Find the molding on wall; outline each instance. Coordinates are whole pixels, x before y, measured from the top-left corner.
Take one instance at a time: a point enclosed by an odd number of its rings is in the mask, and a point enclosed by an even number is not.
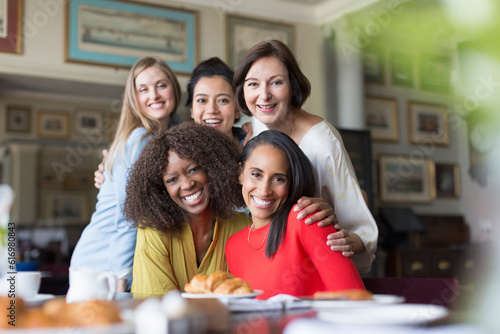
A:
[[[293,2],[276,0],[272,1],[266,0],[254,0],[250,1],[238,0],[172,0],[183,4],[189,4],[213,8],[214,12],[222,17],[226,13],[248,15],[265,19],[271,19],[277,21],[297,22],[318,25],[330,22],[339,18],[344,15],[379,1],[381,0],[330,0],[321,2],[318,4]],[[148,2],[153,3],[162,4],[159,0],[149,0]]]

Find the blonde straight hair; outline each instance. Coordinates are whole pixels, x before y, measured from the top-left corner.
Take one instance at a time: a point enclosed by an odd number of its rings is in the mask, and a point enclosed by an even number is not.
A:
[[[181,98],[181,90],[180,85],[172,69],[161,59],[157,57],[144,57],[137,61],[133,66],[130,71],[126,82],[121,113],[117,130],[107,158],[107,167],[108,176],[111,177],[114,164],[119,158],[125,158],[123,155],[128,137],[137,128],[142,126],[147,130],[142,139],[160,130],[161,126],[159,121],[142,113],[137,102],[135,80],[140,73],[151,66],[155,66],[163,72],[168,79],[173,88],[175,100],[174,108],[170,116],[170,120],[174,116]],[[132,154],[134,155],[139,142],[137,142]]]

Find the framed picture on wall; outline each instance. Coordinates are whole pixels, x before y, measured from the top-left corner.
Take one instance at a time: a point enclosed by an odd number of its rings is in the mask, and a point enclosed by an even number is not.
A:
[[[6,133],[23,133],[27,134],[31,132],[31,108],[26,106],[9,106],[9,104],[6,108]]]
[[[91,111],[81,110],[76,112],[75,117],[75,128],[77,133],[82,134],[87,132],[102,131],[103,127],[102,114],[97,111]]]
[[[131,67],[138,58],[145,56],[157,56],[166,61],[174,72],[184,74],[190,74],[198,62],[197,21],[197,12],[181,9],[176,9],[163,6],[125,1],[79,0],[66,1],[66,61],[72,62],[96,64],[117,67]]]
[[[421,143],[439,145],[445,146],[449,145],[449,139],[448,110],[446,106],[410,101],[408,104],[408,121],[410,142],[416,144]]]
[[[81,223],[88,222],[90,214],[89,211],[89,202],[87,194],[71,192],[59,192],[57,193],[47,194],[44,198],[42,209],[42,219],[49,219],[62,220],[64,224]]]
[[[414,159],[410,156],[400,156],[384,155],[379,158],[379,194],[381,202],[420,203],[430,202],[436,198],[435,177],[435,168],[432,160],[425,158]]]
[[[37,129],[38,137],[43,138],[64,139],[68,137],[69,133],[69,114],[64,112],[46,111],[39,111],[38,114]]]
[[[426,54],[422,54],[420,60],[420,66],[419,70],[420,74],[420,86],[421,90],[447,94],[451,91],[451,61],[450,57],[440,55]]]
[[[399,142],[399,133],[398,118],[397,103],[396,99],[388,98],[366,96],[365,101],[365,112],[366,126],[370,131],[372,140],[377,141]]]
[[[39,169],[39,173],[38,182],[40,188],[47,189],[58,189],[63,188],[64,184],[64,180],[57,175],[55,169],[50,167],[43,167]]]
[[[22,24],[23,4],[23,0],[0,0],[0,51],[3,52],[22,54]]]
[[[385,63],[384,50],[382,47],[374,46],[370,46],[363,49],[362,57],[363,67],[363,73],[365,82],[369,83],[384,84],[385,80],[384,71],[385,73]]]
[[[272,21],[268,21],[246,17],[230,15],[226,15],[226,28],[227,50],[227,57],[228,65],[234,69],[238,64],[245,53],[254,45],[261,41],[275,39],[279,40],[286,44],[294,52],[294,26],[289,24],[279,23]]]
[[[435,163],[435,171],[436,175],[435,179],[436,183],[436,193],[437,197],[444,198],[456,198],[460,196],[460,185],[459,168],[457,164],[451,163]]]
[[[411,54],[407,54],[398,52],[392,52],[391,55],[390,65],[391,73],[391,84],[400,86],[413,87],[414,85],[414,74],[413,58]]]

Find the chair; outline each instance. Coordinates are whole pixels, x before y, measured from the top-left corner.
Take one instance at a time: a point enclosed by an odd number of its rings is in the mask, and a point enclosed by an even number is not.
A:
[[[390,277],[382,278],[362,278],[367,290],[375,294],[388,294],[401,296],[405,297],[405,303],[430,304],[445,306],[451,308],[456,305],[461,294],[460,284],[458,280],[453,278],[412,278]]]

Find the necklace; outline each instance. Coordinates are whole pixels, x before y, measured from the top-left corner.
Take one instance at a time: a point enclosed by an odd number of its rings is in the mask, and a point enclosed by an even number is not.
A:
[[[249,229],[247,240],[250,248],[254,250],[259,250],[263,245],[266,239],[267,239],[268,232],[267,230],[264,234],[264,238],[263,238],[261,243],[259,247],[255,248],[252,246],[249,239],[250,239],[250,234],[253,227],[253,222]],[[269,225],[268,223],[267,229],[269,229]]]

